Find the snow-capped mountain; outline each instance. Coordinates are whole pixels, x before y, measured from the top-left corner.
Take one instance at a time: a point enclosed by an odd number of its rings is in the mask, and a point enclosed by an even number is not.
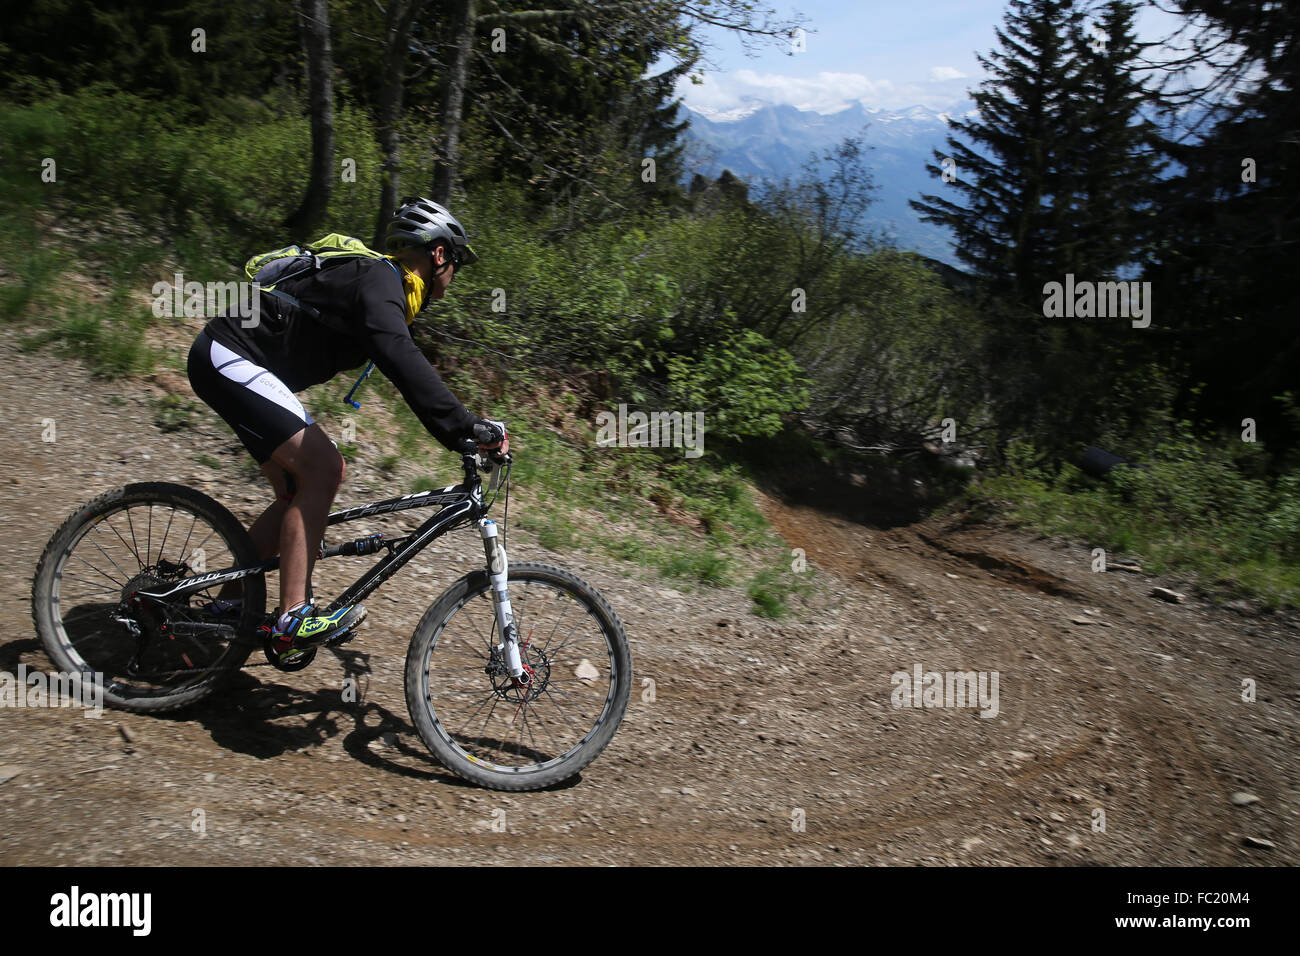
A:
[[[922,222],[906,203],[923,192],[934,193],[944,184],[925,170],[934,149],[945,149],[948,117],[962,117],[973,108],[968,101],[940,110],[919,106],[901,110],[869,109],[858,103],[834,113],[823,114],[786,105],[752,104],[710,117],[683,107],[690,124],[687,136],[696,165],[688,171],[715,178],[724,168],[748,183],[798,177],[803,164],[849,136],[861,135],[869,149],[864,158],[877,184],[876,198],[862,224],[871,231],[882,232],[898,245],[955,265],[947,231]]]

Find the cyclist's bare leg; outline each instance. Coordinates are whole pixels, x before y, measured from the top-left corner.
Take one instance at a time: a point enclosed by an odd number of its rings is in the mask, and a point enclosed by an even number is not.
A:
[[[271,460],[261,466],[261,471],[271,485],[276,499],[256,520],[249,528],[249,533],[253,540],[261,560],[271,557],[279,553],[281,525],[285,510],[292,498],[284,468]]]
[[[271,461],[261,466],[261,471],[271,485],[276,499],[255,521],[249,529],[249,533],[255,545],[259,559],[263,560],[278,554],[280,546],[280,528],[286,506],[291,498],[286,473],[283,468]],[[239,598],[242,593],[242,582],[234,581],[223,586],[218,593],[218,598],[227,600]]]
[[[272,455],[271,461],[293,477],[296,492],[285,505],[281,519],[279,535],[281,610],[288,610],[306,601],[310,578],[331,505],[343,478],[345,465],[342,457],[319,425],[312,424],[285,441]]]

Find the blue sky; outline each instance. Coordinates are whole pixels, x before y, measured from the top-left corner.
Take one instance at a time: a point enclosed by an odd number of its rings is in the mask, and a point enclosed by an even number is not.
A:
[[[736,35],[719,29],[707,30],[713,69],[705,69],[703,86],[683,81],[678,90],[687,106],[713,116],[744,109],[746,102],[783,103],[829,113],[859,100],[869,107],[895,109],[916,105],[944,109],[964,100],[967,89],[976,87],[983,76],[974,54],[991,50],[996,44],[994,29],[1003,21],[1006,0],[767,0],[766,4],[787,17],[797,10],[808,18],[805,52],[790,53],[789,43],[762,45],[755,56],[746,56]],[[1146,40],[1164,36],[1176,19],[1146,10],[1139,19],[1139,35]]]

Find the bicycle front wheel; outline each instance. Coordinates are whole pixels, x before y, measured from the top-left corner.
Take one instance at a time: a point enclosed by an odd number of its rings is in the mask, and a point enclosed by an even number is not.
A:
[[[572,777],[596,758],[610,741],[625,712],[632,684],[631,656],[624,630],[614,611],[592,586],[566,570],[543,564],[521,563],[510,566],[507,582],[528,683],[512,680],[501,655],[492,589],[486,571],[474,571],[455,583],[422,618],[410,642],[405,671],[406,698],[413,721],[426,746],[448,770],[478,785],[494,790],[521,791],[541,789]]]

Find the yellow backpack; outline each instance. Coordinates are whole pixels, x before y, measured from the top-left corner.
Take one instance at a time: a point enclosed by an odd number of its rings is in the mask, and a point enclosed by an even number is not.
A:
[[[401,278],[401,271],[387,255],[368,248],[360,239],[332,232],[305,246],[294,244],[248,258],[244,268],[249,278],[259,284],[260,289],[295,306],[326,326],[341,331],[347,331],[330,317],[322,314],[318,309],[274,287],[279,283],[317,271],[331,260],[360,257],[385,260]],[[353,394],[374,369],[371,361],[343,400],[351,407],[359,410],[360,404],[352,399]]]

